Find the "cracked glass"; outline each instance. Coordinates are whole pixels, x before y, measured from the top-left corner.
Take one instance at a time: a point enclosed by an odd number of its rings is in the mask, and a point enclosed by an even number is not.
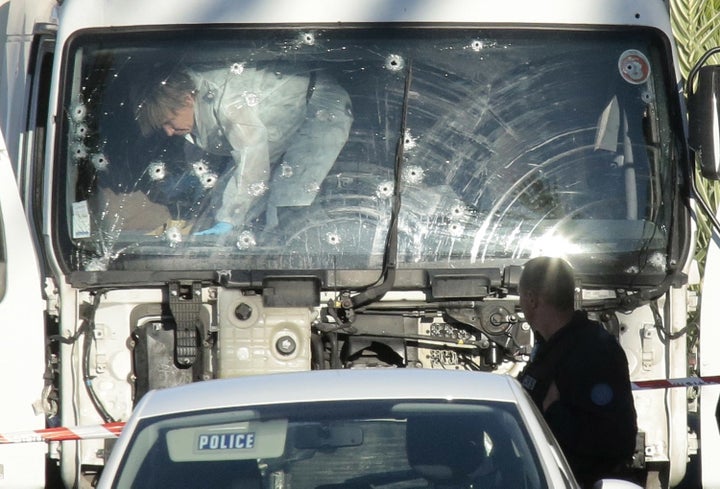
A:
[[[398,231],[398,267],[471,268],[483,263],[519,263],[534,255],[561,252],[582,269],[583,264],[617,274],[665,273],[678,177],[670,168],[680,151],[672,124],[665,61],[652,36],[613,32],[543,31],[428,27],[397,29],[357,27],[325,29],[262,29],[113,33],[91,32],[75,37],[70,49],[60,124],[60,147],[55,185],[64,261],[69,269],[81,271],[247,269],[381,269],[396,191],[401,197]]]

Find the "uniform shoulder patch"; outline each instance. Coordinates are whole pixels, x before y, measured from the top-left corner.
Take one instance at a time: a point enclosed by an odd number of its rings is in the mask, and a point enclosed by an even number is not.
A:
[[[606,383],[598,383],[593,386],[590,394],[592,403],[598,406],[605,406],[611,403],[614,397],[614,393],[612,388]]]

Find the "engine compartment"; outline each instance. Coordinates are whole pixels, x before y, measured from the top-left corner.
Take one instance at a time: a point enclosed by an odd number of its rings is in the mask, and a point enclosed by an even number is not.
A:
[[[510,359],[514,362],[528,354],[532,346],[532,333],[515,310],[516,304],[509,300],[469,301],[463,308],[459,303],[449,307],[419,307],[407,299],[385,303],[355,314],[351,322],[338,322],[334,304],[343,302],[328,295],[323,306],[287,307],[268,305],[266,296],[250,291],[213,287],[195,290],[190,285],[184,292],[186,296],[182,314],[172,314],[172,306],[160,304],[137,304],[130,317],[133,397],[136,402],[148,390],[208,379],[313,369],[394,367],[484,370],[495,370]],[[96,356],[94,382],[111,373],[99,368]]]
[[[61,363],[71,363],[78,386],[83,383],[87,395],[76,400],[82,424],[96,424],[98,415],[105,421],[126,419],[137,402],[150,390],[217,378],[291,371],[348,368],[432,368],[512,372],[521,366],[532,348],[533,335],[529,325],[524,323],[514,296],[471,299],[430,298],[421,290],[392,292],[381,300],[355,309],[348,293],[321,291],[313,279],[268,279],[263,289],[256,290],[188,282],[174,282],[163,288],[143,289],[122,288],[80,293],[86,300],[79,305],[80,328],[61,344],[69,355],[61,356]]]

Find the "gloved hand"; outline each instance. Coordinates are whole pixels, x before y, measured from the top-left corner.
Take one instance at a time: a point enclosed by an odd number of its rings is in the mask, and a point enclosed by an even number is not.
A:
[[[221,221],[217,223],[213,226],[205,230],[193,233],[193,235],[198,236],[219,235],[223,235],[229,233],[233,229],[233,225],[230,223]]]

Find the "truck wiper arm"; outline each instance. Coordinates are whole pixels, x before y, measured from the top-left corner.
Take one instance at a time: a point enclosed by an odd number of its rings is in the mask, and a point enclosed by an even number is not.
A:
[[[396,148],[394,167],[394,184],[390,223],[384,251],[382,274],[377,283],[351,298],[352,308],[355,309],[379,300],[393,287],[395,281],[397,262],[398,234],[399,213],[401,208],[402,178],[402,171],[407,130],[407,119],[409,95],[412,78],[412,65],[409,59],[407,63],[403,94],[400,125],[400,132]]]

